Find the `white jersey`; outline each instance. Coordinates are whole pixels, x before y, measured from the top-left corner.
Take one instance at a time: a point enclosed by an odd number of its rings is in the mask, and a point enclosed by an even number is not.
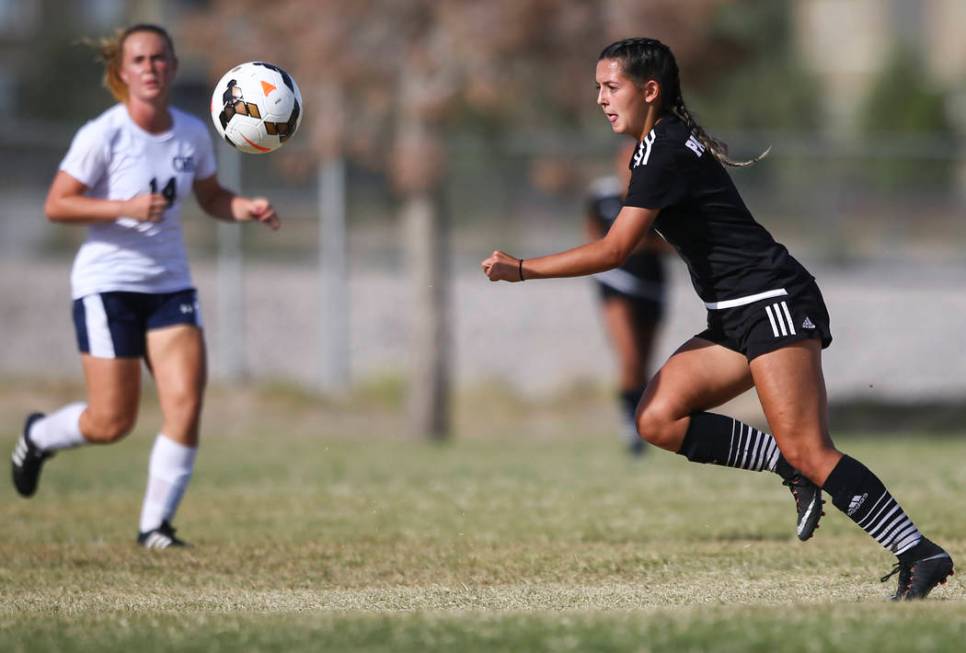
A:
[[[169,131],[159,134],[148,133],[132,121],[124,105],[118,104],[83,126],[75,136],[69,150],[60,165],[60,169],[87,186],[87,196],[100,199],[125,200],[150,192],[162,193],[170,202],[159,223],[142,222],[129,217],[90,226],[87,239],[78,252],[71,275],[72,297],[76,299],[96,293],[114,291],[153,293],[172,292],[192,287],[181,227],[181,209],[183,200],[192,193],[193,181],[215,175],[216,167],[211,139],[203,121],[170,107],[173,125]]]

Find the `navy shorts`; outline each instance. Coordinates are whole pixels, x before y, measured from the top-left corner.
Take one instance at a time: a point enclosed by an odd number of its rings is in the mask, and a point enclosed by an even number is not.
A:
[[[823,349],[828,347],[832,341],[829,315],[820,291],[814,280],[809,279],[789,285],[784,295],[773,296],[745,305],[729,308],[708,310],[708,328],[696,336],[745,355],[749,361],[760,355],[779,349],[793,343],[814,338],[820,340]]]
[[[175,325],[186,324],[202,328],[200,309],[195,288],[168,293],[105,292],[86,296],[73,301],[73,317],[79,351],[100,358],[141,358],[146,352],[146,335],[148,331]]]

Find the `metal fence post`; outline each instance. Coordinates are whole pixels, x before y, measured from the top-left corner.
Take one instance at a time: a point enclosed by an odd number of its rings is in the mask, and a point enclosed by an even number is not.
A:
[[[320,162],[318,173],[319,237],[320,310],[319,315],[319,390],[326,394],[342,394],[347,390],[350,376],[349,343],[349,304],[346,257],[347,242],[346,233],[346,198],[345,190],[346,178],[344,158],[337,157]]]
[[[215,371],[219,378],[230,381],[240,381],[246,377],[244,278],[242,243],[242,231],[237,224],[219,222],[217,226],[217,313],[218,317],[217,340],[218,359]],[[241,193],[241,154],[224,142],[220,142],[219,157],[219,178],[223,186],[237,193]]]

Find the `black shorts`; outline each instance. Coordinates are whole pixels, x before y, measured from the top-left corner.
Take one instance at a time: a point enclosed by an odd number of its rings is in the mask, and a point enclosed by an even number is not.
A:
[[[829,315],[820,291],[813,279],[787,285],[784,293],[739,306],[708,310],[708,328],[695,336],[741,353],[750,361],[756,357],[796,342],[816,338],[820,340],[823,349],[828,347],[832,341]]]
[[[661,256],[649,251],[635,252],[618,268],[594,275],[594,279],[597,283],[599,296],[603,303],[615,297],[629,302],[637,320],[641,322],[658,322],[663,317],[666,295],[666,289],[664,263]]]
[[[647,324],[660,322],[664,314],[665,304],[663,297],[641,296],[622,292],[607,284],[597,281],[598,293],[601,302],[605,303],[613,299],[617,299],[628,302],[634,315],[634,319],[639,323]]]
[[[73,301],[73,316],[79,351],[100,358],[138,358],[146,353],[146,334],[150,330],[181,324],[202,327],[200,309],[195,288],[169,293],[106,292],[86,296]]]

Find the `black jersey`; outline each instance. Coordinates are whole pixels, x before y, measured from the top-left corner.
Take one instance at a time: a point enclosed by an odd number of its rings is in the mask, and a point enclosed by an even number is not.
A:
[[[601,273],[593,276],[600,282],[628,295],[663,298],[664,266],[660,254],[648,249],[633,252],[618,269],[634,277],[628,279],[626,275]],[[594,181],[590,187],[587,200],[587,212],[589,217],[596,222],[601,233],[607,233],[613,224],[623,205],[623,196],[625,189],[617,177],[603,177]]]
[[[813,279],[806,269],[753,218],[721,163],[709,152],[677,117],[666,114],[642,140],[630,161],[632,176],[624,205],[661,210],[653,226],[678,252],[688,266],[693,284],[698,294],[710,309],[742,304],[755,296],[775,294],[794,282]]]

